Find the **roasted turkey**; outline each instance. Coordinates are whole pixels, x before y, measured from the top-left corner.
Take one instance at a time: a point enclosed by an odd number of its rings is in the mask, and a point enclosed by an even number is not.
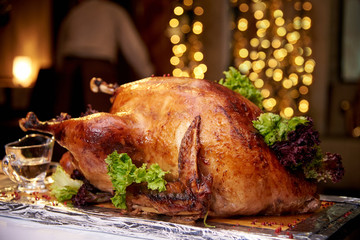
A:
[[[68,150],[61,160],[61,164],[69,174],[75,169],[81,172],[91,184],[103,191],[112,192],[113,187],[107,172],[107,167],[104,159],[115,150],[128,154],[136,165],[158,163],[163,170],[169,172],[166,176],[167,190],[161,193],[148,190],[141,185],[132,185],[126,201],[129,209],[169,215],[183,215],[201,217],[208,212],[210,216],[223,216],[266,214],[304,213],[316,210],[320,204],[315,183],[306,180],[302,177],[293,175],[284,168],[251,124],[262,111],[247,99],[221,85],[211,81],[188,78],[166,77],[151,77],[113,88],[112,105],[109,113],[101,112],[78,118],[64,118],[41,122],[30,112],[25,119],[20,120],[20,125],[23,130],[33,130],[53,134],[59,144]],[[103,82],[100,88],[106,88]]]

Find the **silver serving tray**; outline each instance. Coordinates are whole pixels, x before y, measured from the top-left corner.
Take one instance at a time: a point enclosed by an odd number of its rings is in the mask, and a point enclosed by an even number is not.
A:
[[[233,224],[213,222],[209,218],[207,223],[215,228],[205,227],[202,221],[192,224],[180,224],[172,221],[172,219],[164,216],[138,216],[134,217],[123,214],[115,209],[106,208],[97,206],[78,208],[62,205],[38,196],[42,194],[35,195],[31,197],[20,197],[14,194],[14,187],[0,187],[0,216],[8,217],[26,220],[48,225],[54,225],[81,230],[101,232],[110,234],[123,235],[144,239],[248,239],[288,239],[292,237],[295,239],[326,239],[330,237],[347,223],[351,221],[360,214],[360,199],[356,198],[322,195],[320,197],[322,201],[331,202],[331,206],[311,215],[293,227],[285,231],[277,232],[272,229],[268,229],[254,226],[244,226],[237,224]]]

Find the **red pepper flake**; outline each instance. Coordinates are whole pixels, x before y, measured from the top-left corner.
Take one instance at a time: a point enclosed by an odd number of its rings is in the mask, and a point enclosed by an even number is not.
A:
[[[47,199],[45,200],[50,200],[51,198],[51,197],[45,194],[43,194],[42,197],[43,198]]]
[[[259,220],[255,219],[251,222],[252,225],[256,225],[256,222]]]
[[[65,201],[64,200],[64,205],[67,206],[67,202]]]
[[[262,222],[262,225],[265,226],[266,224],[266,222]]]
[[[293,239],[293,237],[294,239],[293,234],[289,233],[288,237],[290,238],[288,239]]]
[[[275,233],[280,233],[282,231],[281,227],[279,227],[275,229]]]
[[[3,197],[4,196],[7,194],[4,192],[1,193]]]
[[[19,200],[20,198],[20,194],[19,196],[18,192],[14,192],[14,196],[13,194],[15,200]]]

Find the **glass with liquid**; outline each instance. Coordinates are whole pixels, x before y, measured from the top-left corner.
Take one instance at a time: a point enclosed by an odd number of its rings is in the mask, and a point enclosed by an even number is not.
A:
[[[41,134],[30,134],[17,141],[5,145],[6,156],[4,158],[2,162],[2,168],[5,174],[14,182],[18,184],[18,190],[29,193],[34,192],[42,192],[46,191],[45,180],[46,174],[52,158],[54,143],[54,137]]]

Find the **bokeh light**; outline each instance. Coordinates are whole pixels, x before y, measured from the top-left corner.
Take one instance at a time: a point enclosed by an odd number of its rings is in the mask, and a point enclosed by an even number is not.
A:
[[[289,118],[293,116],[306,114],[310,110],[309,93],[314,80],[314,74],[316,63],[313,57],[313,50],[311,45],[312,17],[312,5],[311,0],[289,0],[285,1],[277,0],[270,1],[258,0],[230,0],[232,21],[229,25],[229,31],[233,33],[231,47],[233,51],[233,65],[239,68],[240,72],[248,76],[256,88],[260,90],[264,98],[263,103],[265,110],[279,113],[284,117]],[[170,42],[173,46],[173,55],[169,61],[174,66],[172,74],[176,76],[188,76],[198,78],[204,78],[208,67],[203,63],[206,56],[202,43],[202,34],[206,31],[202,17],[206,14],[203,0],[181,0],[174,6],[173,15],[169,21]]]

